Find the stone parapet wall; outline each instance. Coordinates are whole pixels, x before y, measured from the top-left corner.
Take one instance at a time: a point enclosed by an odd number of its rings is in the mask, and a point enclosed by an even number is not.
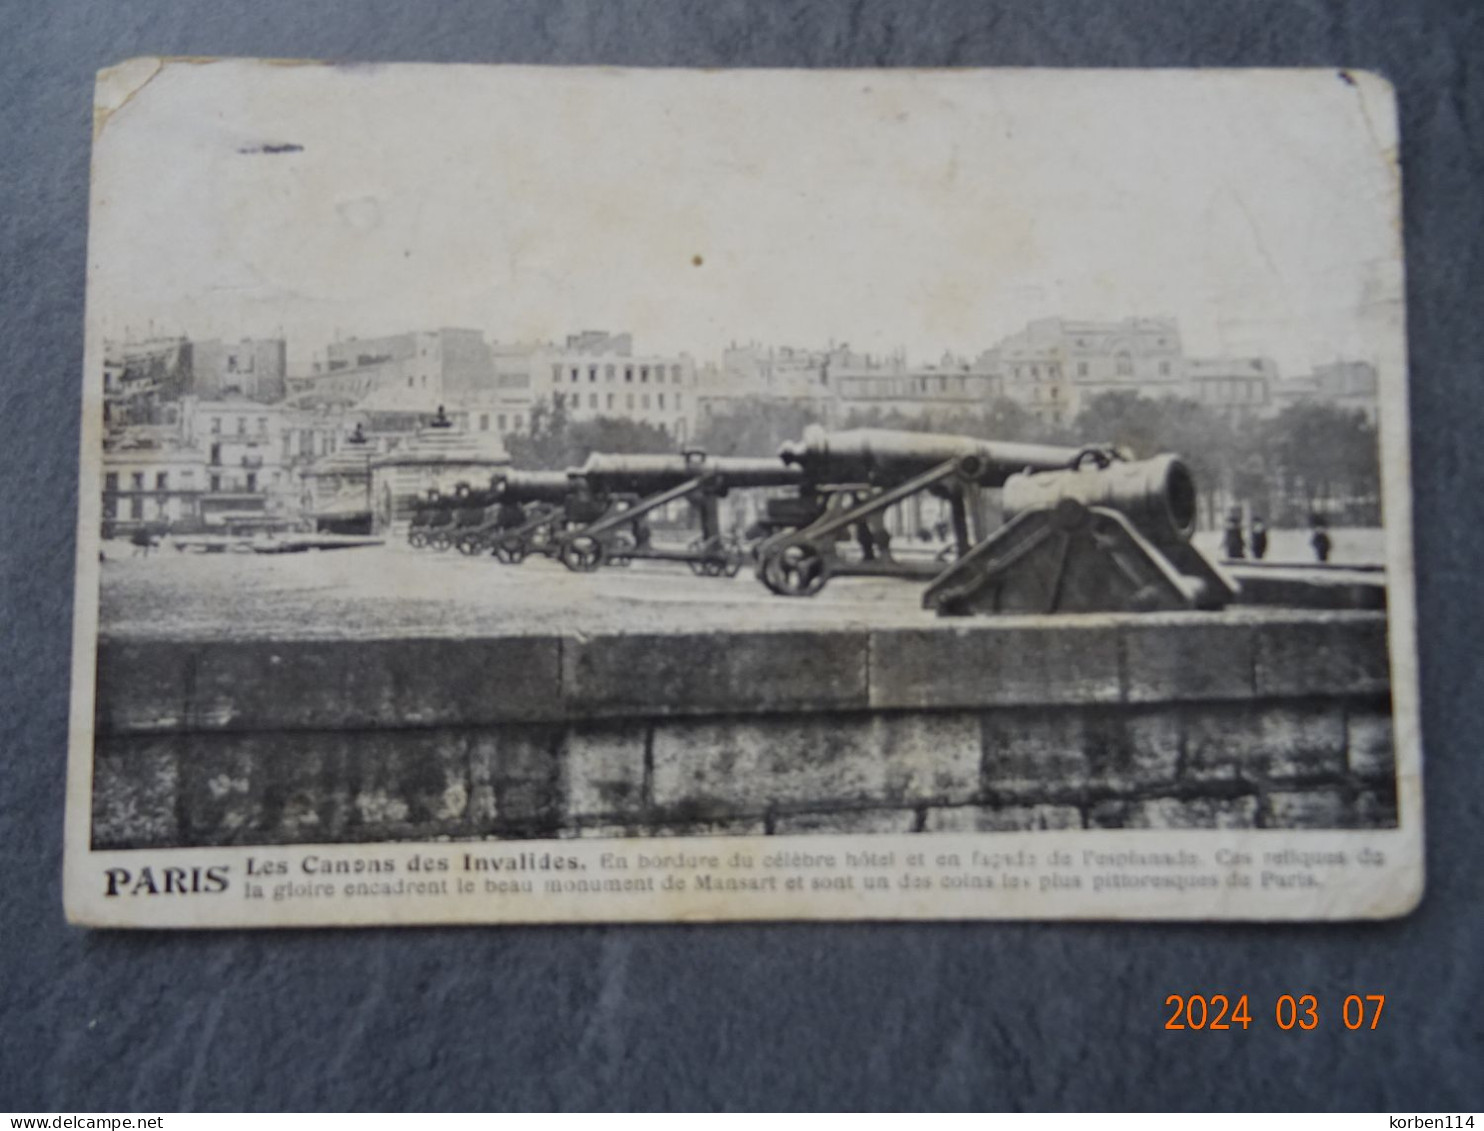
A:
[[[94,822],[95,848],[451,838],[942,831],[1084,827],[1376,827],[1396,824],[1395,778],[1383,614],[1242,612],[1117,618],[981,619],[862,631],[415,640],[204,642],[105,639],[100,646]]]

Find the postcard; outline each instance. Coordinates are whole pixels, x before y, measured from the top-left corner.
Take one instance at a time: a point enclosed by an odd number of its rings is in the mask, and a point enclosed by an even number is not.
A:
[[[1396,107],[1383,78],[1353,71],[709,71],[136,58],[99,74],[94,127],[65,887],[69,919],[97,927],[858,919],[1347,919],[1403,916],[1423,895],[1422,808]]]

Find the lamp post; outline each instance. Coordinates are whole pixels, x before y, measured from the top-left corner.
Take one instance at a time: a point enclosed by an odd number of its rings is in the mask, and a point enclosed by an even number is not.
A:
[[[364,433],[363,424],[358,421],[346,441],[364,455],[365,488],[365,504],[367,516],[367,535],[374,533],[374,526],[370,464],[372,453],[370,442]]]

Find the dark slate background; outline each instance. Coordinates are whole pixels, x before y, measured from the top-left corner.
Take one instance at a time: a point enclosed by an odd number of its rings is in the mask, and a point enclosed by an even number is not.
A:
[[[1484,683],[1480,677],[1481,442],[1481,251],[1484,247],[1484,37],[1478,5],[1386,0],[916,3],[424,2],[0,0],[0,481],[3,485],[0,610],[0,1109],[375,1108],[1143,1107],[1477,1109],[1484,1105],[1484,944],[1479,823],[1484,815]],[[186,934],[85,932],[63,924],[60,878],[91,82],[96,69],[136,54],[283,56],[333,59],[704,66],[1339,66],[1376,69],[1395,81],[1401,101],[1430,878],[1425,904],[1408,920],[1376,925],[1274,926],[986,924],[442,929]],[[1248,991],[1258,1020],[1247,1033],[1164,1033],[1167,993]],[[1319,1031],[1282,1033],[1269,1022],[1268,1003],[1282,992],[1317,993],[1329,1008]],[[1388,994],[1381,1030],[1350,1033],[1337,1022],[1347,992]]]

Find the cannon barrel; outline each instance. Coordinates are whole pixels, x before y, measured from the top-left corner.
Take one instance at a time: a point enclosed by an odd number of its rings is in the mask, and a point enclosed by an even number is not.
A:
[[[562,471],[506,471],[494,476],[491,483],[493,496],[498,500],[515,503],[539,502],[558,503],[564,501],[571,490],[570,472]]]
[[[1012,475],[1004,484],[1003,505],[1006,520],[1026,511],[1050,510],[1065,499],[1087,506],[1104,507],[1120,512],[1144,535],[1159,546],[1188,543],[1196,524],[1197,494],[1194,479],[1186,464],[1177,456],[1167,454],[1140,461],[1116,462],[1106,467]]]
[[[782,462],[801,468],[806,479],[815,483],[871,482],[880,485],[896,484],[927,472],[951,460],[965,460],[975,482],[982,486],[1000,486],[1012,475],[1025,471],[1038,472],[1072,468],[1087,451],[1106,451],[1105,446],[1072,447],[992,441],[956,435],[872,429],[830,432],[811,424],[800,441],[785,443],[779,451]]]
[[[569,471],[569,475],[586,481],[594,490],[612,492],[630,491],[641,494],[650,494],[678,487],[692,479],[704,478],[719,488],[771,487],[797,485],[802,479],[801,470],[771,458],[711,457],[697,453],[674,455],[593,453],[582,467]]]

